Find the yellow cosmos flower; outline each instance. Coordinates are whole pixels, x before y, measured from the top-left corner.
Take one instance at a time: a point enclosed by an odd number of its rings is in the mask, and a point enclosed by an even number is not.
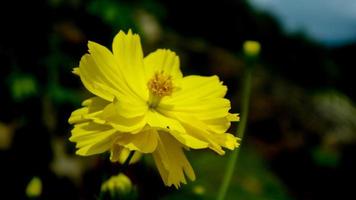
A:
[[[76,142],[77,151],[78,155],[86,156],[110,151],[112,161],[118,161],[122,152],[135,151],[145,154],[152,154],[165,185],[179,187],[181,183],[186,183],[185,175],[192,180],[196,179],[194,172],[182,149],[200,149],[209,148],[221,155],[225,154],[222,147],[232,150],[238,146],[238,138],[226,132],[230,126],[230,121],[238,121],[238,115],[229,113],[230,107],[230,101],[224,98],[227,90],[217,76],[206,77],[193,75],[184,77],[180,71],[179,58],[174,52],[164,49],[159,49],[144,58],[139,36],[130,31],[126,34],[121,31],[113,38],[112,51],[94,42],[88,42],[89,53],[82,57],[79,67],[74,69],[74,73],[80,76],[82,83],[95,96],[82,102],[83,107],[73,112],[69,119],[69,123],[74,124],[70,141]]]

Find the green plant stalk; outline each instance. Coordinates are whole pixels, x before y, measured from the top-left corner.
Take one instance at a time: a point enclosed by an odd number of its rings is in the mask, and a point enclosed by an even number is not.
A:
[[[241,140],[242,143],[243,139],[247,122],[249,106],[249,102],[251,90],[252,69],[254,69],[252,67],[248,67],[247,66],[245,74],[246,72],[245,78],[243,83],[243,87],[241,104],[241,116],[239,124],[237,131],[237,135]],[[240,147],[234,150],[230,156],[227,165],[226,171],[223,180],[222,184],[220,187],[218,194],[217,200],[224,200],[226,196],[233,174],[238,156],[240,151],[241,145],[240,146]]]
[[[125,161],[120,168],[119,173],[124,172],[129,165],[130,162],[135,153],[135,151],[130,151],[129,155],[128,156]]]

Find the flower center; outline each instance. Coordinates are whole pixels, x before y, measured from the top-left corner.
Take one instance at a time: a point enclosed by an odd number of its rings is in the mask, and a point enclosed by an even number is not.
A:
[[[171,76],[164,74],[163,71],[159,71],[161,72],[156,72],[152,78],[148,81],[147,85],[150,92],[150,98],[149,103],[150,107],[156,107],[158,104],[161,98],[165,96],[169,96],[172,94],[173,90],[173,84]]]
[[[148,87],[151,93],[156,96],[160,97],[167,96],[171,95],[173,90],[173,85],[172,81],[171,76],[168,76],[162,73],[164,72],[162,71],[154,74],[153,78],[149,80],[148,85]]]

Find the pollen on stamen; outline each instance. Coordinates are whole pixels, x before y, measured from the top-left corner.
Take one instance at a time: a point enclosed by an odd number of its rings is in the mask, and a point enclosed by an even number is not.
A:
[[[151,93],[156,96],[160,97],[167,96],[171,95],[173,91],[173,85],[171,76],[163,74],[163,72],[158,72],[154,74],[153,78],[149,80],[148,85],[148,87]]]

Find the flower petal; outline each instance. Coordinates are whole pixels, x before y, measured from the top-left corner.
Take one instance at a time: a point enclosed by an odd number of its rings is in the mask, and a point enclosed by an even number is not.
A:
[[[127,101],[127,99],[121,99],[115,102],[114,101],[114,106],[115,106],[117,111],[124,117],[128,118],[132,118],[145,115],[147,112],[149,107],[148,106],[146,102],[138,102],[136,103],[131,101]]]
[[[152,110],[151,110],[147,112],[147,122],[151,127],[168,132],[173,136],[179,141],[188,147],[196,149],[200,149],[208,147],[208,143],[205,142],[191,136],[191,135],[187,134],[185,129],[184,128],[180,123],[180,122],[172,118],[167,117],[163,115],[162,114]]]
[[[101,112],[110,102],[100,98],[101,97],[93,97],[83,101],[82,105],[85,107],[83,107],[78,109],[72,112],[72,113],[68,121],[71,124],[85,122],[91,119],[91,117],[95,116]]]
[[[166,133],[159,133],[159,137],[158,141],[157,150],[153,153],[153,157],[163,180],[165,185],[169,186],[173,185],[178,189],[181,183],[186,183],[185,175],[191,180],[195,180],[195,173],[186,157],[185,156],[181,144],[173,138],[173,137]]]
[[[68,121],[73,124],[76,123],[91,121],[101,124],[109,125],[115,129],[120,132],[129,132],[136,133],[140,131],[146,124],[146,118],[145,114],[147,110],[147,106],[144,104],[140,106],[139,104],[127,104],[115,102],[111,103],[98,97],[93,97],[86,100],[81,104],[85,107],[75,110],[70,117]]]
[[[114,56],[117,63],[120,69],[124,75],[123,77],[129,87],[133,91],[135,91],[136,95],[140,97],[145,102],[148,98],[148,93],[147,84],[145,78],[144,66],[143,61],[143,54],[139,36],[136,34],[132,34],[132,30],[128,30],[130,31],[126,34],[121,30],[114,38],[112,47]]]
[[[72,131],[72,135],[69,140],[77,143],[76,147],[79,148],[76,153],[79,155],[86,156],[102,153],[110,149],[113,143],[114,139],[118,134],[116,130],[111,128],[109,126],[97,124],[93,122],[86,122],[75,125]]]
[[[171,112],[188,113],[193,115],[202,120],[214,119],[218,118],[225,117],[229,115],[229,111],[231,107],[230,105],[230,101],[226,99],[222,98],[213,98],[209,99],[203,99],[200,101],[186,101],[178,103],[172,104],[168,104],[164,99],[157,109],[160,112],[164,113],[167,111]]]
[[[121,137],[117,139],[116,143],[121,145],[130,150],[130,151],[135,150],[136,150],[143,153],[151,153],[156,149],[158,137],[157,133],[158,132],[154,129],[149,128],[144,130],[137,134],[133,134],[127,133],[122,134]]]
[[[80,67],[76,70],[79,74],[82,82],[87,89],[92,93],[97,96],[108,101],[113,101],[115,94],[115,89],[112,87],[106,85],[107,80],[104,78],[98,67],[89,54],[86,54],[81,58],[80,63]]]
[[[230,128],[231,124],[230,118],[229,120],[228,117],[221,117],[219,118],[210,119],[206,120],[202,120],[203,123],[206,124],[209,130],[219,134],[220,133],[224,133]]]
[[[183,78],[180,82],[180,90],[176,91],[170,98],[165,98],[165,103],[170,104],[178,105],[185,104],[188,102],[199,102],[203,100],[215,98],[223,98],[227,91],[227,87],[222,84],[217,76],[212,76],[208,77],[191,75],[192,76],[187,76]]]
[[[224,147],[229,149],[233,149],[237,147],[238,145],[238,138],[230,134],[226,133],[216,133],[208,129],[210,128],[205,123],[190,115],[185,114],[181,114],[175,116],[182,124],[187,131],[187,133],[196,138],[199,140],[206,142],[209,144],[209,148],[213,150],[222,156],[225,152],[221,147]]]
[[[122,99],[126,98],[130,98],[131,101],[135,101],[139,100],[135,90],[130,89],[129,85],[124,81],[125,74],[123,74],[122,70],[119,66],[115,59],[114,55],[105,47],[92,41],[88,41],[88,46],[90,54],[97,67],[100,74],[96,74],[101,76],[103,82],[102,84],[110,87],[111,88],[115,89],[115,94],[118,98]]]
[[[182,74],[179,67],[179,57],[172,51],[165,49],[159,49],[144,58],[144,63],[146,74],[146,79],[147,81],[151,79],[154,75],[155,73],[159,72],[163,72],[163,73],[171,76],[173,81],[177,79],[181,79],[183,75]]]
[[[240,144],[238,143],[242,140],[239,138],[237,138],[233,135],[229,133],[225,133],[223,134],[214,134],[213,136],[215,140],[216,140],[218,144],[230,150],[234,150],[235,148],[239,147]]]
[[[186,132],[185,131],[184,127],[176,120],[171,118],[166,117],[163,115],[153,110],[149,110],[146,115],[147,117],[147,122],[151,127],[156,128],[162,129],[166,131],[172,130],[175,131],[182,133]]]
[[[118,162],[122,164],[125,162],[129,155],[131,151],[128,149],[122,146],[115,144],[114,144],[111,149],[110,154],[110,160],[113,162]],[[130,164],[132,164],[138,162],[142,156],[143,155],[139,152],[135,152],[133,157],[131,159],[129,163]]]
[[[190,76],[184,77],[181,81],[181,88],[170,96],[162,99],[157,109],[159,112],[171,117],[173,117],[168,113],[187,114],[192,115],[196,118],[202,121],[206,121],[208,125],[213,122],[211,128],[215,130],[219,130],[227,129],[230,125],[230,121],[235,121],[235,117],[229,113],[231,107],[230,102],[228,99],[223,98],[226,92],[226,86],[222,85],[217,76],[206,77],[198,76]],[[218,121],[224,123],[222,124],[216,123],[218,119],[222,119]],[[221,127],[214,126],[213,124],[217,124]]]
[[[121,132],[125,132],[138,133],[146,124],[146,119],[145,112],[144,108],[135,107],[135,106],[131,107],[127,107],[124,111],[121,107],[117,106],[116,102],[112,103],[111,103],[104,108],[103,111],[96,116],[92,119],[99,119],[104,121],[104,123],[109,124],[114,128],[119,131]],[[128,117],[127,111],[128,112],[132,112],[133,114]]]
[[[172,131],[169,131],[170,134],[181,143],[187,147],[190,148],[197,149],[201,149],[206,148],[210,145],[208,143],[204,141],[194,137],[191,135],[185,132],[184,133],[171,130]]]

